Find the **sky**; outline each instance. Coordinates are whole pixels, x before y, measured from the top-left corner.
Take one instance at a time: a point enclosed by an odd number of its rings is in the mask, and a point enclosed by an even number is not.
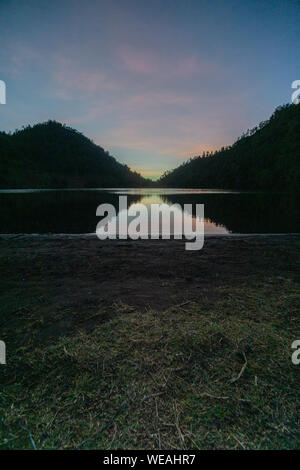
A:
[[[0,80],[6,81],[7,103],[0,106],[0,130],[12,131],[23,126],[54,119],[75,128],[106,149],[119,160],[153,180],[165,171],[175,167],[190,157],[231,144],[245,131],[269,117],[277,106],[291,101],[291,83],[300,77],[300,0],[105,0],[0,0]]]

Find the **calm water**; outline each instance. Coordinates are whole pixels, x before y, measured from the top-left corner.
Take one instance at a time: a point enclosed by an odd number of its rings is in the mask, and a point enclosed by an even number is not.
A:
[[[299,198],[289,195],[270,193],[253,193],[216,190],[204,190],[156,189],[83,189],[19,190],[0,190],[0,233],[93,233],[99,220],[96,216],[96,208],[103,203],[109,203],[118,208],[119,195],[127,195],[128,201],[128,206],[139,203],[149,205],[153,203],[182,204],[204,204],[205,223],[205,234],[247,233],[300,233],[300,209]]]

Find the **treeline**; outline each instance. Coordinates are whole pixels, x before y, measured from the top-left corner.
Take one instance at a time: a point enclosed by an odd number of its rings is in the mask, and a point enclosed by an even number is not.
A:
[[[159,186],[191,188],[210,188],[268,190],[300,191],[300,105],[286,105],[276,109],[270,119],[261,123],[258,127],[248,131],[237,140],[232,146],[213,152],[204,154],[193,158],[171,171],[165,173],[158,182]]]
[[[11,134],[0,132],[0,188],[31,188],[86,187],[140,187],[150,186],[151,182],[132,170],[126,165],[120,163],[106,151],[79,132],[56,121],[49,121],[44,123],[26,127]]]

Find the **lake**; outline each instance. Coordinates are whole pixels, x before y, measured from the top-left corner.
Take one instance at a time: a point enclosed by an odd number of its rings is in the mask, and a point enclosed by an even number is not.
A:
[[[94,233],[100,218],[96,216],[96,208],[103,203],[111,203],[118,209],[119,195],[126,195],[128,200],[128,207],[138,203],[142,203],[149,207],[151,203],[172,205],[176,203],[181,205],[188,204],[204,204],[204,222],[205,234],[252,233],[300,233],[300,209],[299,198],[289,194],[257,192],[245,192],[205,189],[172,189],[146,188],[130,189],[114,188],[104,189],[91,188],[87,189],[40,189],[0,190],[0,233],[34,233],[38,234],[53,233],[78,234]]]

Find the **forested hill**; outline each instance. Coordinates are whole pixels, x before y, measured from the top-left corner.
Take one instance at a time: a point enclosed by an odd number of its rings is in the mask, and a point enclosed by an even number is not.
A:
[[[26,127],[11,134],[0,132],[0,188],[38,188],[91,187],[136,187],[147,186],[152,183],[137,173],[130,170],[127,166],[120,163],[107,152],[77,131],[55,121],[49,121],[44,123]]]
[[[263,122],[257,127],[246,133],[231,146],[212,153],[203,154],[190,160],[173,170],[164,174],[158,182],[159,186],[194,188],[218,188],[274,190],[286,190],[291,191],[300,189],[300,105],[286,105],[276,109],[276,110],[268,121]]]

